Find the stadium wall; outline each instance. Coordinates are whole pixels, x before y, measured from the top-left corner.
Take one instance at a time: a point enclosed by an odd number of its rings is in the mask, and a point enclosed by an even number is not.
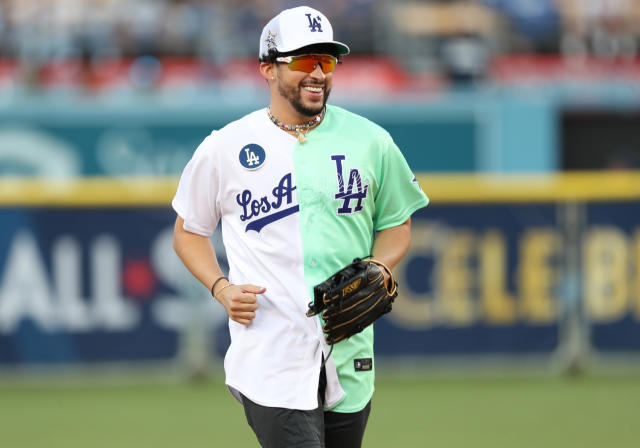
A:
[[[414,216],[412,242],[408,255],[396,269],[402,291],[392,313],[375,325],[378,359],[491,359],[516,360],[534,358],[544,364],[583,365],[607,356],[638,357],[640,345],[640,174],[622,173],[488,177],[484,176],[419,174],[419,181],[432,200],[431,205]],[[38,366],[80,366],[108,362],[139,364],[165,362],[204,366],[219,361],[228,343],[226,316],[206,290],[190,277],[172,250],[172,229],[175,216],[169,205],[177,182],[176,176],[163,178],[86,178],[69,181],[50,181],[3,178],[0,182],[0,363],[4,368]],[[225,266],[218,232],[212,240]]]
[[[123,99],[89,99],[42,96],[29,101],[23,97],[0,104],[0,173],[24,176],[68,177],[81,176],[158,176],[178,174],[197,146],[211,131],[265,104],[254,99],[229,103],[228,96],[221,93],[203,93],[198,101],[180,102],[175,93],[167,98],[157,95],[148,96],[128,94]],[[506,90],[498,94],[479,90],[470,92],[444,92],[436,94],[422,94],[411,99],[390,97],[373,99],[369,102],[348,100],[337,95],[336,103],[365,116],[387,129],[403,152],[414,170],[428,172],[496,172],[523,171],[544,172],[558,169],[558,159],[556,114],[558,108],[552,95],[520,94]]]
[[[7,175],[59,177],[92,176],[156,176],[177,175],[203,138],[231,121],[268,103],[263,91],[248,96],[226,91],[205,89],[200,92],[111,93],[106,97],[86,97],[61,92],[35,95],[0,96],[0,174]],[[589,82],[487,85],[473,90],[457,90],[376,96],[351,98],[345,90],[333,92],[333,102],[368,117],[389,131],[414,170],[424,172],[541,173],[558,171],[563,168],[563,114],[577,111],[637,115],[640,111],[637,83],[613,79],[608,82]],[[606,147],[601,152],[614,152],[615,147]]]

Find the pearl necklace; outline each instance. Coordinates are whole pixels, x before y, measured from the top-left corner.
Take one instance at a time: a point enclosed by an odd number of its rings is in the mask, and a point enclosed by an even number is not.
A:
[[[267,108],[267,113],[270,119],[275,125],[284,130],[289,131],[296,131],[298,140],[301,144],[307,140],[305,134],[313,127],[320,123],[323,119],[326,109],[325,107],[318,115],[308,122],[302,124],[292,125],[286,125],[282,123],[273,116],[269,108]]]

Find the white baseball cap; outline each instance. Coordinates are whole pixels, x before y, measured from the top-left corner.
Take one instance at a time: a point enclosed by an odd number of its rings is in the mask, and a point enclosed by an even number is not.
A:
[[[274,49],[281,53],[287,53],[310,45],[321,44],[327,44],[335,48],[335,52],[339,55],[347,54],[351,51],[347,45],[333,40],[333,29],[328,19],[321,12],[306,6],[302,6],[284,10],[268,22],[264,28],[260,37],[259,54],[260,59],[267,56],[270,49]]]

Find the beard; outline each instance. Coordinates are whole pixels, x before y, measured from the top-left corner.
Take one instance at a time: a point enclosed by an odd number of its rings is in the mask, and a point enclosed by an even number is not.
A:
[[[307,117],[312,117],[317,115],[322,111],[326,104],[331,90],[326,87],[326,84],[312,84],[306,83],[307,86],[322,87],[324,91],[322,104],[317,106],[307,106],[303,104],[301,96],[302,84],[295,86],[286,86],[279,82],[278,83],[278,90],[281,96],[288,100],[292,107],[300,114]]]

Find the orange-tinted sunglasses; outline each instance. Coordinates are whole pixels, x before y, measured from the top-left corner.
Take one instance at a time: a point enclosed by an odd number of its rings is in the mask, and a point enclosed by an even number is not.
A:
[[[335,70],[336,66],[339,62],[334,56],[326,55],[311,54],[309,55],[291,56],[281,57],[277,57],[275,61],[287,63],[290,69],[296,71],[300,71],[310,73],[314,71],[315,67],[319,64],[323,73],[327,74]]]

